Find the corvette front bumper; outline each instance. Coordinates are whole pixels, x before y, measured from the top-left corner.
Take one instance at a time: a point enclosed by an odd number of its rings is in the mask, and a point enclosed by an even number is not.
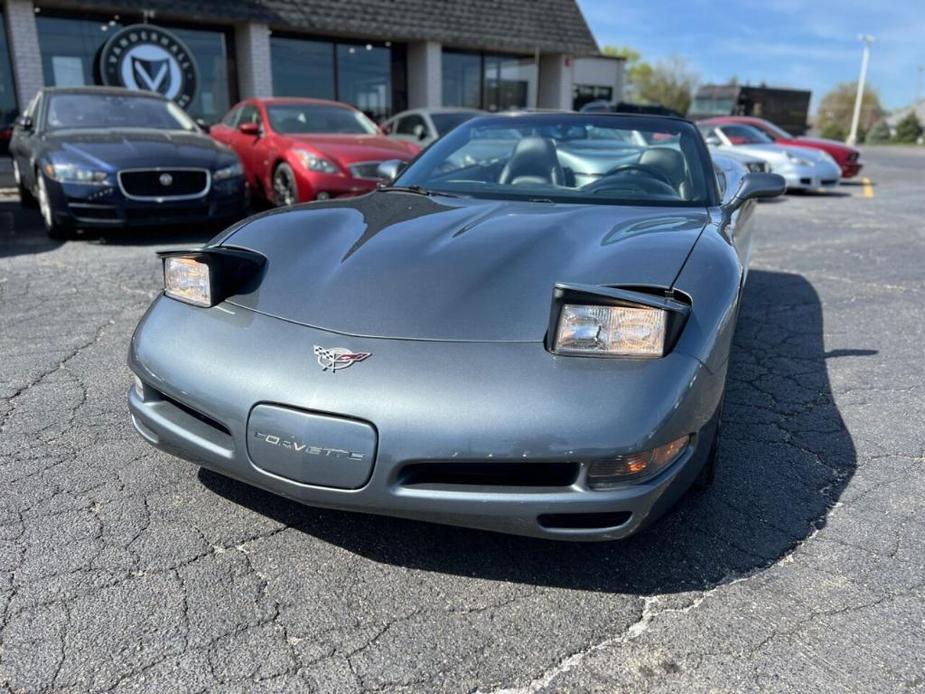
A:
[[[129,405],[135,427],[152,445],[233,478],[313,506],[367,512],[533,536],[581,540],[614,540],[636,532],[667,510],[689,486],[707,460],[726,371],[711,372],[695,358],[676,352],[655,361],[553,357],[540,342],[478,343],[362,338],[337,334],[269,317],[228,303],[209,309],[196,309],[162,297],[152,305],[133,336],[128,363],[145,386],[129,390]],[[585,478],[590,462],[652,448],[690,433],[691,444],[672,465],[651,479],[604,491],[589,490]],[[256,414],[280,409],[293,416],[362,425],[373,447],[336,440],[308,440],[286,419],[255,425]],[[322,370],[313,353],[314,344],[372,353],[369,358],[337,373]],[[264,449],[267,436],[278,439],[272,466]],[[470,472],[490,468],[506,474],[483,476]],[[350,474],[340,466],[369,465]]]

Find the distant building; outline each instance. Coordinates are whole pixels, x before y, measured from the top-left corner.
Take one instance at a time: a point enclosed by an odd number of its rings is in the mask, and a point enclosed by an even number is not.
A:
[[[766,119],[794,135],[800,135],[806,132],[811,91],[744,85],[703,85],[697,90],[688,112],[688,117],[695,120],[718,116],[752,116]]]
[[[239,0],[2,0],[0,43],[0,112],[8,124],[41,87],[97,84],[103,81],[145,86],[170,94],[179,79],[190,92],[182,101],[192,115],[214,123],[235,101],[252,96],[311,96],[348,102],[380,120],[407,107],[465,106],[495,111],[516,108],[572,109],[576,94],[609,92],[617,100],[622,89],[622,62],[600,57],[598,47],[575,0]],[[158,31],[123,34],[119,30],[140,23]],[[119,33],[118,46],[110,42]]]

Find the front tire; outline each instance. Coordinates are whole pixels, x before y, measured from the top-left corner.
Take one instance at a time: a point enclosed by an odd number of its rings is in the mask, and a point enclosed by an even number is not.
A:
[[[273,202],[276,206],[281,207],[293,205],[299,201],[298,190],[295,175],[291,167],[287,163],[283,162],[278,165],[274,171],[273,176]]]
[[[47,233],[50,239],[62,240],[70,238],[73,233],[73,228],[70,224],[61,222],[55,219],[44,175],[40,171],[36,171],[36,176],[38,191],[38,204]]]
[[[28,208],[34,208],[37,204],[37,202],[31,191],[26,188],[23,183],[21,173],[17,162],[14,156],[13,163],[13,171],[15,182],[21,205]]]

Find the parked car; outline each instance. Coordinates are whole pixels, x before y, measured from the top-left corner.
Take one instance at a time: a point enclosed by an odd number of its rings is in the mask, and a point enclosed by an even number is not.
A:
[[[364,114],[349,105],[325,100],[298,98],[255,99],[238,103],[210,132],[215,139],[231,147],[241,157],[250,183],[258,194],[273,204],[281,206],[301,202],[356,195],[372,190],[379,181],[377,169],[382,161],[396,159],[409,161],[420,149],[417,145],[390,139]]]
[[[753,199],[781,194],[785,181],[772,173],[748,173],[721,197],[710,155],[693,123],[675,118],[605,114],[545,113],[477,117],[462,124],[415,159],[393,183],[361,197],[268,212],[225,232],[202,248],[163,252],[165,289],[140,321],[130,345],[129,364],[137,378],[128,395],[133,425],[150,444],[226,475],[310,505],[398,516],[548,538],[592,540],[620,539],[644,528],[672,506],[693,483],[708,484],[713,474],[726,375],[753,231]],[[475,141],[499,144],[482,159],[461,154]],[[635,132],[650,133],[653,144],[635,144]]]
[[[211,222],[226,223],[244,215],[246,208],[246,189],[241,162],[232,151],[212,140],[180,107],[159,94],[112,87],[89,87],[81,88],[45,88],[39,92],[16,123],[10,146],[15,180],[23,205],[38,203],[49,236],[65,239],[78,227],[130,227]]]
[[[708,146],[714,162],[721,158],[725,160],[734,160],[743,167],[744,172],[770,172],[771,168],[765,160],[734,148],[722,148],[714,146]]]
[[[844,143],[833,140],[792,135],[782,128],[765,119],[745,116],[731,116],[707,119],[700,123],[715,125],[728,124],[741,124],[748,125],[762,131],[776,143],[782,145],[796,146],[824,151],[832,157],[839,166],[842,178],[850,178],[858,175],[864,165],[860,161],[860,151]]]
[[[788,190],[832,189],[837,186],[840,178],[840,168],[833,158],[823,151],[807,148],[782,145],[777,144],[763,132],[751,126],[737,123],[722,124],[713,124],[701,121],[698,125],[708,145],[724,150],[729,149],[762,159],[767,162],[772,172],[780,174],[786,181]]]
[[[394,116],[382,124],[382,131],[392,138],[412,143],[421,147],[425,147],[454,128],[482,112],[476,109],[458,108],[427,108],[404,111]]]

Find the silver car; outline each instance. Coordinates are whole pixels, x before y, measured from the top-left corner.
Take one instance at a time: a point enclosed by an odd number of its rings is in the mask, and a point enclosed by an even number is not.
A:
[[[765,133],[749,125],[734,123],[732,124],[700,124],[699,127],[707,144],[720,150],[739,153],[762,159],[767,163],[771,171],[784,177],[788,190],[802,190],[833,189],[839,184],[841,169],[835,160],[823,150],[777,144]]]
[[[382,129],[389,137],[413,143],[421,147],[425,147],[454,128],[482,112],[475,109],[449,108],[426,108],[410,110],[399,113],[383,123]]]
[[[236,479],[313,506],[376,513],[547,538],[600,541],[623,538],[648,526],[695,484],[707,485],[713,476],[728,363],[751,247],[754,199],[783,193],[784,180],[773,173],[734,173],[720,181],[703,140],[692,123],[676,118],[611,114],[536,113],[477,117],[456,128],[415,159],[392,183],[364,196],[300,205],[249,218],[200,248],[163,252],[164,288],[140,322],[131,341],[129,364],[137,379],[128,396],[132,420],[140,435],[159,448]]]

